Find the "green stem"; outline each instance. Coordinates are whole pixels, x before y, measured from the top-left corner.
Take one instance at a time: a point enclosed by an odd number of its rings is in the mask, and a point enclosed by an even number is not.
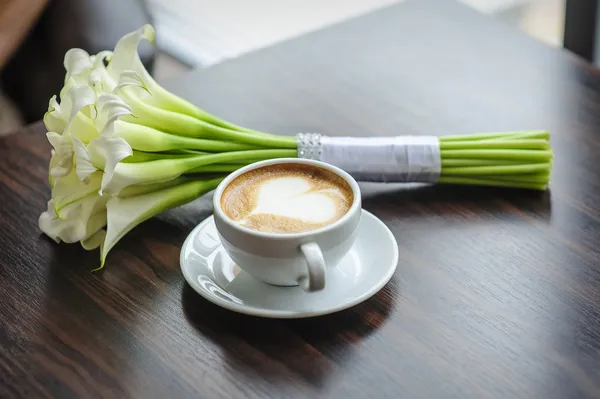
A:
[[[159,130],[146,126],[120,121],[116,121],[114,127],[115,127],[114,136],[123,138],[130,144],[133,149],[148,152],[158,152],[184,149],[199,150],[213,152],[249,150],[260,148],[254,145],[245,144],[216,140],[211,140],[179,136],[163,132]]]
[[[502,137],[488,139],[486,140],[480,140],[483,141],[508,140],[531,139],[540,139],[548,141],[550,138],[549,132],[545,131],[533,131],[535,132],[517,133],[510,134]]]
[[[460,135],[455,135],[443,136],[439,137],[440,142],[457,141],[463,141],[467,140],[471,141],[476,140],[487,140],[497,138],[503,138],[525,134],[529,134],[540,135],[548,134],[548,132],[540,130],[536,130],[532,131],[522,131],[502,132],[484,133],[480,134]]]
[[[493,175],[477,176],[473,176],[474,178],[486,180],[501,181],[505,181],[524,182],[540,184],[546,184],[549,180],[550,175],[547,173],[543,173],[539,174],[519,175],[503,176]]]
[[[441,159],[441,167],[456,167],[479,166],[486,166],[509,165],[521,165],[525,163],[519,160],[489,159]]]
[[[253,162],[248,163],[240,164],[215,164],[207,165],[192,169],[188,173],[192,174],[199,173],[229,173],[237,170],[244,166],[245,166]]]
[[[517,182],[497,181],[493,180],[479,179],[463,177],[448,177],[442,176],[438,181],[439,183],[450,184],[480,185],[485,186],[509,187],[541,190],[545,190],[548,184],[525,183],[521,182]]]
[[[488,149],[511,149],[524,150],[528,149],[545,150],[550,148],[548,140],[534,139],[507,140],[503,139],[504,140],[473,141],[460,141],[440,142],[440,150],[458,150],[481,149],[481,150]]]
[[[221,140],[230,140],[236,142],[244,143],[269,148],[276,148],[297,149],[297,141],[295,137],[264,134],[257,134],[235,131],[212,125],[201,122],[204,124],[203,129],[203,134],[210,138]]]
[[[441,150],[441,159],[459,159],[463,158],[468,159],[492,159],[515,160],[534,162],[547,162],[551,160],[553,156],[552,150],[501,150],[492,149],[488,150]]]
[[[551,165],[548,163],[538,163],[536,164],[514,165],[480,166],[474,167],[458,167],[442,168],[442,175],[447,176],[451,175],[460,176],[489,175],[503,175],[524,174],[547,173],[551,169]]]
[[[193,179],[186,177],[180,177],[164,182],[135,185],[129,186],[123,189],[118,193],[118,197],[123,198],[131,197],[149,193],[168,188],[187,183],[193,181]]]
[[[278,150],[282,151],[279,156],[272,156],[276,153],[268,153],[268,156],[263,156],[263,153],[256,151],[247,151],[248,156],[238,159],[231,159],[226,161],[204,165],[190,170],[186,173],[198,173],[221,172],[232,172],[244,166],[257,162],[277,158],[296,158],[297,154],[293,151],[287,150]]]
[[[242,151],[238,151],[214,154],[180,160],[181,163],[189,167],[188,171],[203,166],[218,163],[225,163],[242,161],[250,163],[259,160],[279,158],[294,158],[298,156],[296,150],[284,150],[262,150]]]
[[[148,162],[163,159],[172,159],[187,158],[200,155],[202,154],[171,153],[163,152],[147,152],[134,150],[132,155],[123,159],[121,162],[126,163]]]

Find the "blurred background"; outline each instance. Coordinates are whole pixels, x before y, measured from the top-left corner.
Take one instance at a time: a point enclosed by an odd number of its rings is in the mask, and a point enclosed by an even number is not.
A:
[[[153,23],[157,31],[157,47],[143,46],[140,50],[142,61],[160,83],[194,69],[207,67],[241,55],[401,1],[419,1],[415,0],[132,0],[0,0],[0,134],[18,129],[21,125],[41,119],[47,108],[48,99],[62,88],[64,76],[63,55],[69,48],[80,47],[91,53],[113,48],[118,38],[148,22]],[[525,32],[531,36],[552,46],[562,46],[565,41],[565,20],[575,26],[577,34],[590,35],[590,27],[578,22],[581,17],[596,11],[595,0],[458,0],[468,6]],[[582,41],[593,39],[577,37],[573,46],[577,47]],[[585,42],[579,55],[586,56],[586,46]],[[579,9],[565,11],[575,3]]]

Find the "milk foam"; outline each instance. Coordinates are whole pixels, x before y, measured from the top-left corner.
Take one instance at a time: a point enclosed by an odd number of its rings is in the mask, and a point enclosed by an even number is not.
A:
[[[305,222],[312,223],[324,223],[335,217],[337,213],[336,203],[334,199],[326,194],[338,195],[343,199],[344,197],[342,192],[334,188],[315,191],[311,191],[311,185],[307,180],[300,177],[281,177],[269,180],[263,183],[258,190],[257,196],[254,209],[247,217],[257,214],[268,214],[298,219]],[[246,220],[242,220],[237,223],[244,224]]]

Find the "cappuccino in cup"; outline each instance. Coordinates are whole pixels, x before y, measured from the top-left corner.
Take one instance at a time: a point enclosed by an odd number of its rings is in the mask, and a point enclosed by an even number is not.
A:
[[[283,234],[309,232],[331,224],[338,220],[348,212],[354,201],[353,189],[344,178],[331,171],[312,164],[298,163],[283,163],[268,165],[248,171],[236,177],[225,188],[220,199],[220,206],[227,217],[237,224],[256,231]]]
[[[327,268],[335,267],[350,250],[357,235],[361,214],[361,198],[359,185],[349,174],[334,166],[319,161],[304,159],[286,158],[258,162],[244,167],[228,176],[219,184],[213,196],[214,220],[220,240],[228,255],[242,270],[266,283],[282,286],[292,286],[299,285],[308,292],[319,291],[325,287]]]

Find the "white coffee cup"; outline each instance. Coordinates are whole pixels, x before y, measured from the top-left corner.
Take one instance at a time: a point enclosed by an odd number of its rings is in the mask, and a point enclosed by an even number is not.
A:
[[[258,162],[242,168],[232,173],[221,182],[214,193],[213,202],[215,224],[225,250],[237,265],[247,273],[269,284],[284,286],[295,286],[300,284],[306,291],[317,291],[325,288],[327,268],[335,267],[349,251],[355,239],[361,214],[361,196],[358,184],[349,174],[334,166],[318,161],[304,159],[285,158]],[[268,233],[250,229],[232,221],[221,208],[221,197],[226,187],[237,177],[246,172],[266,166],[287,163],[311,165],[331,171],[345,180],[353,191],[353,202],[347,213],[333,223],[312,231],[297,233]]]

